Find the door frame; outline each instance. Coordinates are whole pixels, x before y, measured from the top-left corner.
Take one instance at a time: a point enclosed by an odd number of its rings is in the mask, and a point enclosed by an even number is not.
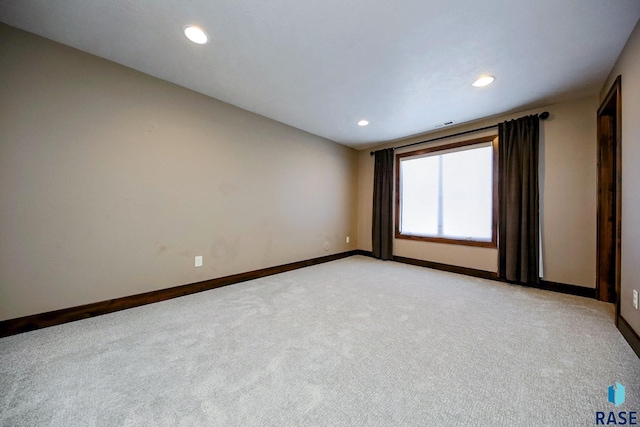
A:
[[[597,135],[598,157],[597,161],[598,175],[597,218],[597,224],[596,285],[596,293],[597,299],[602,300],[607,291],[600,288],[600,254],[601,248],[600,233],[599,229],[600,225],[601,208],[600,191],[600,170],[602,166],[600,156],[600,147],[603,130],[601,124],[601,118],[604,116],[613,116],[615,121],[615,139],[614,143],[615,151],[614,189],[615,229],[615,242],[614,246],[615,250],[615,277],[614,275],[615,289],[616,324],[617,326],[620,313],[621,260],[621,193],[622,175],[621,170],[622,164],[621,141],[621,119],[622,111],[621,88],[621,76],[619,75],[613,83],[609,91],[603,100],[597,112]]]

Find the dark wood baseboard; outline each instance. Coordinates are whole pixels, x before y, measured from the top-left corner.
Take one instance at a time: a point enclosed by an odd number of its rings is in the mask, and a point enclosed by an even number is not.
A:
[[[527,285],[506,281],[498,277],[497,273],[488,271],[469,268],[433,262],[398,256],[394,256],[393,260],[397,262],[425,267],[475,277],[498,281],[518,285],[530,287],[562,293],[591,298],[595,298],[596,294],[595,289],[550,281],[542,280],[536,285]]]
[[[487,271],[463,267],[440,263],[404,257],[394,255],[392,260],[401,263],[413,265],[430,268],[438,270],[461,274],[469,276],[483,278],[493,280],[498,280],[498,277],[496,273]]]
[[[552,291],[567,294],[585,297],[595,299],[596,297],[596,292],[595,288],[590,288],[544,280],[540,280],[540,284],[532,286],[540,289]]]
[[[238,283],[297,269],[327,262],[355,255],[362,254],[357,250],[345,252],[291,263],[223,277],[185,285],[118,298],[64,309],[7,320],[0,322],[0,338],[25,332],[88,318],[161,301]]]
[[[359,249],[352,251],[354,255],[360,255],[364,256],[373,257],[372,252]]]
[[[618,320],[617,324],[618,328],[622,335],[626,340],[629,344],[638,357],[640,358],[640,337],[622,316],[618,316]]]
[[[358,249],[346,252],[262,269],[165,289],[99,302],[8,320],[0,321],[0,338],[25,332],[88,318],[191,294],[246,281],[327,262],[355,255],[372,256],[372,252]],[[496,273],[480,270],[404,257],[394,256],[393,260],[397,262],[425,267],[469,276],[501,281]],[[595,298],[595,290],[566,284],[546,281],[541,281],[537,288],[586,297]],[[627,335],[638,337],[634,331],[625,323],[629,332],[625,336],[628,341]]]

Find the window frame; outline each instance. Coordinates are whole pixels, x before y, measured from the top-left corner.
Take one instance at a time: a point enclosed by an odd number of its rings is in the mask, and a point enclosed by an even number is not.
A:
[[[396,155],[395,188],[395,238],[418,241],[423,241],[459,245],[492,248],[497,248],[498,220],[498,145],[498,135],[489,135],[487,136],[464,141],[420,149]],[[423,236],[404,234],[400,231],[401,195],[400,178],[400,167],[401,159],[408,157],[413,157],[443,151],[487,143],[491,143],[493,153],[492,164],[492,183],[492,236],[490,241],[469,239],[459,239],[447,237]]]

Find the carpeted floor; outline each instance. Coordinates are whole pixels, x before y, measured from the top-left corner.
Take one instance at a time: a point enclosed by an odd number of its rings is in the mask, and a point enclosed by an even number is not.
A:
[[[357,256],[121,312],[0,339],[0,426],[264,426],[414,425],[419,426],[564,426],[595,425],[595,411],[640,411],[640,360],[615,328],[612,304]],[[626,402],[617,408],[607,401],[607,388],[616,381],[626,386]]]

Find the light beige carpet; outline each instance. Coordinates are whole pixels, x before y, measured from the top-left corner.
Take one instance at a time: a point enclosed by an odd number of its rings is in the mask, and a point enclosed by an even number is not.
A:
[[[588,299],[516,286],[358,256],[151,305],[6,338],[0,340],[0,426],[138,426],[356,425],[365,426],[408,425],[422,426],[558,426],[595,425],[595,411],[640,411],[640,361],[614,326],[613,306]],[[607,388],[616,381],[626,386],[626,402],[617,408],[607,401]]]

